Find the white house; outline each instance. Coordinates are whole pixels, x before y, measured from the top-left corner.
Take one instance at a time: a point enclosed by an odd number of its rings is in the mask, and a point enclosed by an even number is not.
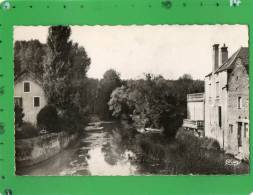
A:
[[[37,124],[37,115],[39,112],[47,103],[46,99],[45,94],[40,81],[35,76],[32,72],[26,70],[22,72],[22,73],[15,77],[14,96],[14,103],[22,107],[25,116],[24,117],[24,121],[29,122],[33,124]]]

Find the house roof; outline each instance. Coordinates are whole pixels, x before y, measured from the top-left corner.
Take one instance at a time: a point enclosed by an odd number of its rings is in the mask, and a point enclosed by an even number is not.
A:
[[[248,72],[249,67],[248,64],[249,66],[248,57],[249,59],[248,52],[249,54],[248,50],[248,47],[242,47],[240,48],[226,61],[213,73],[218,73],[222,71],[228,70],[232,70],[234,68],[235,62],[239,57],[242,61],[244,66],[245,66]],[[212,73],[213,72],[209,73],[206,77],[211,75]]]
[[[42,81],[34,74],[36,73],[32,73],[34,72],[27,70],[29,69],[26,69],[19,74],[14,77],[14,80],[15,84],[22,80],[26,78],[26,79],[29,78],[36,82],[37,84],[42,85]]]

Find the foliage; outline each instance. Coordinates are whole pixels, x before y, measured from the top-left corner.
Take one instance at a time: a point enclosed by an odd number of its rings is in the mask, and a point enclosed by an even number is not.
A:
[[[24,113],[23,112],[23,108],[16,104],[15,105],[14,111],[15,113],[15,127],[18,128],[22,126],[23,122]]]
[[[55,132],[59,131],[59,120],[56,108],[52,105],[46,105],[45,107],[41,109],[37,116],[37,124],[41,129],[45,129],[50,132],[50,131]]]
[[[183,160],[182,163],[181,168],[185,173],[200,174],[228,174],[232,172],[225,164],[226,155],[219,150],[219,145],[217,141],[209,138],[201,138],[194,136],[191,132],[187,132],[181,127],[177,134],[176,138],[178,145],[177,149],[178,151],[178,156],[183,156]]]
[[[99,114],[102,119],[110,119],[111,117],[111,112],[110,112],[108,104],[107,104],[110,99],[110,96],[113,90],[122,85],[121,84],[120,74],[116,71],[112,69],[108,69],[104,74],[102,79],[100,80],[98,88],[97,101],[97,108],[96,112]]]
[[[191,146],[195,145],[192,143],[196,143],[196,144],[200,149],[213,150],[220,150],[220,146],[218,141],[212,138],[204,137],[196,137],[192,131],[186,131],[185,129],[181,128],[180,129],[176,135],[176,139],[181,143],[185,144],[188,148],[190,144]]]
[[[98,93],[98,89],[99,81],[98,79],[88,78],[87,79],[85,85],[84,87],[83,85],[83,93],[85,97],[84,99],[83,97],[84,104],[87,105],[87,110],[89,113],[94,115],[96,113],[97,107],[97,102],[99,101],[97,97]]]
[[[124,114],[130,114],[130,110],[128,104],[128,93],[127,88],[126,86],[122,86],[117,88],[112,92],[111,97],[108,103],[110,111],[111,109],[112,111],[112,115],[117,118],[122,116]]]
[[[32,123],[24,122],[22,125],[20,130],[16,130],[15,133],[15,138],[18,139],[25,139],[39,136],[39,129],[37,129],[34,125],[30,124]]]
[[[71,107],[73,108],[69,108],[60,119],[60,126],[62,131],[64,131],[68,132],[73,133],[77,131],[83,130],[84,125],[87,124],[88,120],[88,115],[87,110],[83,109],[83,111],[81,107]]]
[[[26,69],[34,73],[37,78],[41,79],[43,74],[43,64],[44,58],[46,54],[46,45],[41,43],[37,40],[31,40],[29,41],[16,41],[14,47],[14,70],[15,76],[19,75],[22,71],[26,70]]]
[[[187,116],[186,104],[187,102],[187,94],[204,92],[204,81],[200,80],[193,80],[190,74],[184,74],[183,76],[179,77],[179,79],[175,81],[174,85],[174,89],[176,93],[176,97],[179,103],[178,111],[179,109],[182,114],[183,114],[183,118],[186,118]]]
[[[164,132],[167,137],[173,137],[178,129],[181,125],[186,112],[186,94],[194,92],[199,92],[203,89],[204,83],[198,81],[195,87],[196,81],[192,80],[191,75],[185,75],[177,80],[175,81],[166,80],[160,75],[145,74],[145,79],[133,80],[126,81],[126,85],[115,89],[112,93],[108,104],[113,116],[117,118],[129,116],[129,121],[133,121],[133,123],[137,128],[150,127],[164,129]]]
[[[49,33],[47,43],[48,46],[47,55],[45,59],[44,67],[43,84],[48,101],[48,103],[56,106],[58,112],[62,118],[68,120],[68,116],[76,115],[76,118],[80,119],[83,117],[77,117],[85,115],[86,106],[85,93],[84,95],[85,89],[84,91],[86,80],[86,73],[89,67],[90,63],[90,59],[87,54],[84,48],[72,43],[69,39],[71,32],[70,27],[64,26],[53,26],[49,28]],[[74,123],[78,123],[82,124],[84,122],[76,120]],[[73,111],[74,113],[70,113]]]

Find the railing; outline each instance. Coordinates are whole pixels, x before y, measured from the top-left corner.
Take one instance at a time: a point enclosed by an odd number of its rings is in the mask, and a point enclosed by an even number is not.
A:
[[[184,119],[183,122],[183,128],[186,130],[191,130],[189,131],[193,132],[194,135],[198,137],[204,137],[205,132],[204,131],[204,122],[203,120],[199,120],[197,121],[188,119]]]
[[[196,120],[184,119],[183,122],[183,127],[192,129],[196,129],[203,130],[204,128],[204,121],[202,120]]]
[[[204,93],[196,93],[192,94],[187,94],[187,102],[196,101],[204,101]]]

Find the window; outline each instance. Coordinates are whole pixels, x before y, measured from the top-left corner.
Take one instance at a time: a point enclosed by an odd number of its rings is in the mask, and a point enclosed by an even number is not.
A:
[[[211,98],[211,84],[209,84],[208,87],[209,94],[209,98]]]
[[[24,92],[30,92],[30,82],[24,82]]]
[[[241,109],[242,107],[242,97],[238,97],[238,109]]]
[[[242,145],[242,134],[241,136],[242,132],[242,122],[238,122],[238,130],[237,134],[238,142],[238,147],[241,147]]]
[[[249,137],[248,132],[249,132],[248,129],[248,123],[245,123],[244,126],[244,135],[245,139],[247,137]]]
[[[34,97],[34,102],[33,100],[34,106],[35,107],[40,107],[40,97]]]
[[[219,95],[219,82],[216,82],[216,97],[219,97],[220,93]]]
[[[233,125],[231,124],[229,124],[229,131],[231,135],[233,132]]]
[[[23,104],[22,97],[14,97],[14,104],[20,106],[18,107],[23,107]]]
[[[219,127],[222,127],[222,114],[221,111],[222,113],[221,107],[220,105],[218,108],[218,115]]]

